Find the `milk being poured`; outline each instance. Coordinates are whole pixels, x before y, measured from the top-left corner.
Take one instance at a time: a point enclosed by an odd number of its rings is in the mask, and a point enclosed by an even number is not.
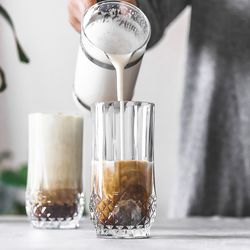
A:
[[[115,68],[117,76],[117,101],[123,101],[123,92],[124,86],[123,87],[124,76],[124,69],[129,62],[133,54],[143,43],[144,37],[137,36],[132,32],[125,30],[123,25],[120,25],[119,22],[109,20],[105,22],[101,21],[97,21],[92,23],[87,27],[85,32],[88,37],[93,44],[104,52],[112,64]]]
[[[124,70],[130,61],[132,57],[134,52],[142,45],[145,38],[142,36],[136,36],[135,33],[127,31],[124,27],[124,22],[121,26],[121,23],[116,21],[110,20],[106,22],[98,21],[92,23],[86,28],[85,32],[88,37],[93,44],[104,52],[114,67],[116,71],[117,81],[116,90],[117,88],[117,99],[120,103],[120,148],[121,152],[120,157],[122,161],[124,158],[124,92]],[[132,24],[136,26],[135,22]]]

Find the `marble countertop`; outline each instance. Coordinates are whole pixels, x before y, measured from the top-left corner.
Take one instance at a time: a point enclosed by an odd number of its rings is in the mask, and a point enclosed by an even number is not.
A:
[[[176,220],[157,219],[151,231],[151,237],[148,239],[104,239],[96,238],[95,232],[92,223],[86,218],[81,221],[80,228],[75,230],[41,230],[33,229],[29,223],[26,217],[8,217],[2,216],[0,219],[0,250],[15,249],[23,249],[27,250],[32,249],[57,249],[106,250],[128,249],[130,250],[141,249],[145,250],[150,249],[158,249],[181,250],[186,249],[195,250],[218,249],[222,250],[226,249],[228,250],[235,249],[239,250],[243,249],[250,250],[250,219],[226,219],[214,218],[210,219],[202,218],[192,218]]]

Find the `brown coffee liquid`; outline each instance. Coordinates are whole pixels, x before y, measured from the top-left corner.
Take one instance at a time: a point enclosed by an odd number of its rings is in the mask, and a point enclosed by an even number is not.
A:
[[[61,220],[65,220],[69,218],[72,218],[78,214],[78,197],[79,191],[72,189],[59,189],[57,190],[45,190],[37,192],[36,198],[33,204],[32,208],[32,212],[33,216],[40,220]]]
[[[102,181],[99,180],[100,174],[96,180],[96,189],[101,184],[102,195],[100,195],[101,199],[97,203],[97,211],[99,223],[106,225],[119,225],[123,226],[144,225],[149,213],[150,205],[149,199],[150,199],[152,192],[152,167],[147,161],[141,161],[130,160],[126,161],[116,161],[113,166],[108,165],[103,167],[102,177]]]

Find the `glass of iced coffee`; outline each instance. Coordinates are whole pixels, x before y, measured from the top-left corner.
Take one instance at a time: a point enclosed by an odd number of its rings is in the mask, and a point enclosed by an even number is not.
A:
[[[150,228],[155,217],[156,205],[156,199],[154,177],[154,104],[143,102],[128,102],[124,101],[121,106],[121,102],[103,102],[92,105],[93,125],[92,187],[92,191],[90,205],[91,218],[96,228],[97,236],[102,237],[125,238],[147,238],[150,234]]]
[[[82,151],[83,129],[83,122],[82,117],[76,115],[56,114],[35,113],[29,115],[29,152],[28,179],[26,191],[26,210],[33,226],[37,228],[77,228],[83,211],[82,169]]]

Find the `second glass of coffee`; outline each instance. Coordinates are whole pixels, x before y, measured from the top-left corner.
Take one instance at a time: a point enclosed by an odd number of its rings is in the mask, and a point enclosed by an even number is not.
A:
[[[51,229],[56,228],[77,228],[83,211],[82,169],[82,153],[83,131],[83,122],[82,117],[76,115],[56,114],[35,113],[29,115],[29,157],[28,176],[26,192],[26,210],[32,224],[35,228],[47,228]]]

